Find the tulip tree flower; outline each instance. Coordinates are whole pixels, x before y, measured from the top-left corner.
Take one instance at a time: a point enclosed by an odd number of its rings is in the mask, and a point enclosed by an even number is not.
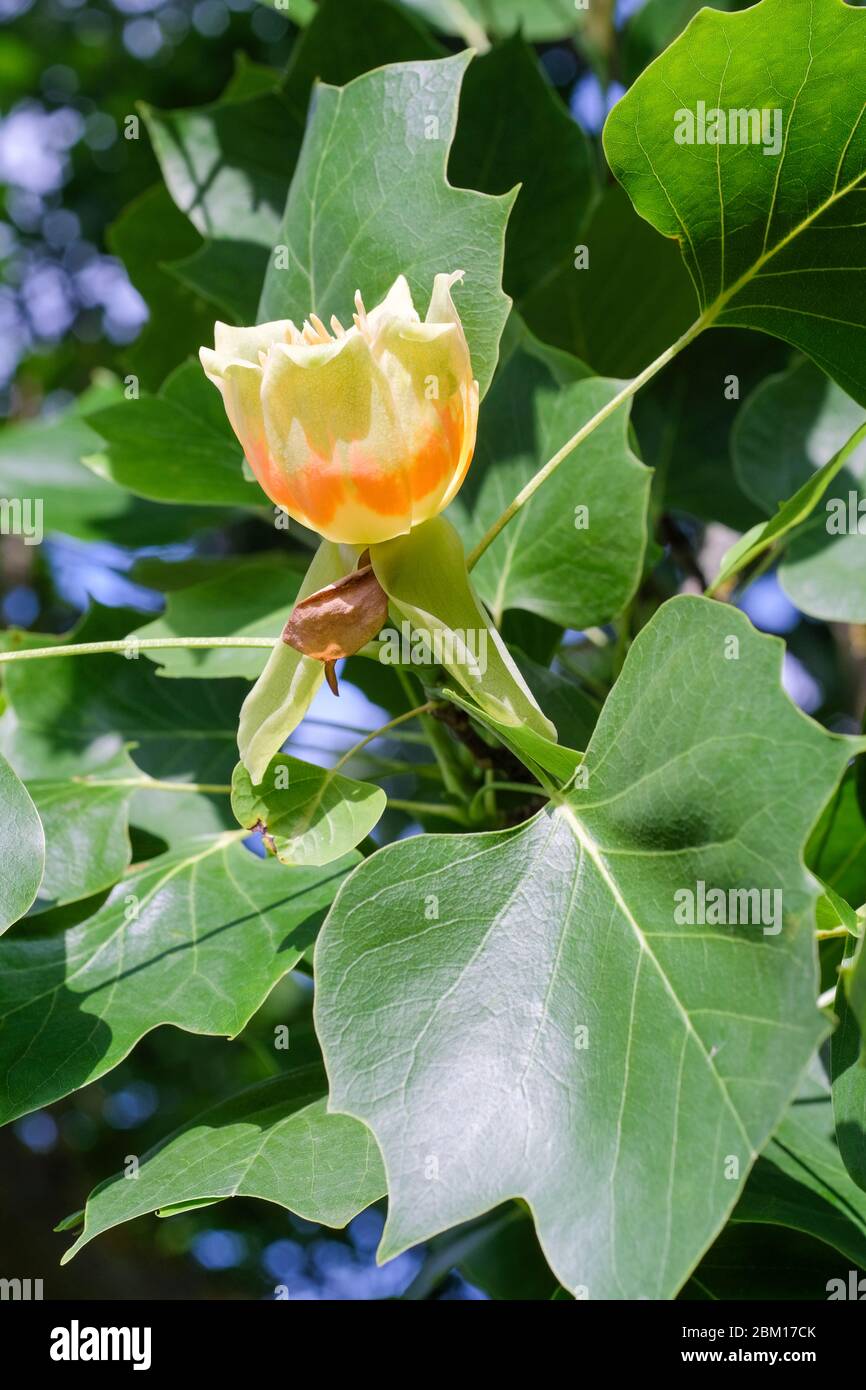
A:
[[[353,325],[346,330],[335,316],[331,334],[314,313],[299,331],[291,321],[277,321],[249,329],[215,324],[215,350],[200,350],[205,372],[222,393],[230,423],[264,492],[294,519],[333,542],[366,545],[408,533],[412,527],[438,514],[454,497],[465,477],[475,445],[479,386],[473,378],[468,346],[450,292],[460,273],[437,276],[425,321],[419,320],[406,279],[400,275],[382,303],[368,314],[358,292]]]
[[[450,290],[463,272],[436,275],[426,318],[419,320],[406,279],[400,275],[380,305],[367,312],[359,291],[351,327],[331,318],[331,333],[313,312],[300,330],[289,320],[240,329],[216,323],[214,349],[201,348],[203,370],[221,392],[229,421],[265,494],[294,519],[323,537],[282,637],[240,713],[240,754],[254,782],[260,781],[271,758],[300,721],[324,676],[337,694],[334,662],[362,648],[384,625],[389,606],[405,620],[429,634],[485,630],[491,654],[483,673],[460,657],[461,641],[444,644],[454,658],[447,668],[485,710],[507,724],[527,724],[546,737],[556,738],[470,586],[461,540],[440,514],[458,492],[471,462],[476,436],[479,394],[464,333]]]

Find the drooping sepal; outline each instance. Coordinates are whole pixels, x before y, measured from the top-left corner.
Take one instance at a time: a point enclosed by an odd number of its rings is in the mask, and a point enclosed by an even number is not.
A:
[[[524,725],[554,741],[558,738],[554,725],[545,717],[470,584],[462,542],[452,524],[441,515],[418,526],[407,535],[370,547],[370,558],[377,578],[394,608],[416,633],[427,633],[432,658],[460,683],[482,710],[509,726]]]
[[[271,759],[302,720],[324,678],[325,670],[322,661],[305,656],[281,639],[276,644],[260,677],[247,696],[241,709],[238,733],[238,745],[240,757],[254,784],[260,783]],[[351,566],[338,545],[325,540],[316,552],[298,594],[299,601],[344,577]]]

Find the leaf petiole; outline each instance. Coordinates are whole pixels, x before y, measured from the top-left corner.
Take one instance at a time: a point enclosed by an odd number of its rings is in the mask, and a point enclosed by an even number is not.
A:
[[[389,798],[388,805],[389,809],[400,811],[408,815],[421,816],[434,816],[452,820],[462,825],[468,825],[469,818],[462,808],[444,803],[420,802],[395,798]]]
[[[520,783],[505,781],[490,781],[480,788],[469,805],[469,819],[475,819],[478,813],[478,808],[482,800],[490,793],[497,791],[524,793],[529,796],[550,799],[551,793],[539,784]]]
[[[207,794],[219,794],[230,795],[232,789],[229,784],[214,784],[156,779],[145,776],[138,778],[103,778],[87,775],[70,777],[71,782],[80,785],[103,788],[120,787],[135,789]]]
[[[630,380],[545,463],[524,486],[470,553],[467,559],[467,566],[471,570],[498,535],[565,459],[622,405],[629,400],[711,324],[717,311],[715,304],[697,319],[679,338],[637,376]]]
[[[212,637],[137,638],[134,633],[122,639],[83,643],[58,643],[53,646],[0,651],[0,664],[16,661],[108,654],[130,655],[139,651],[170,649],[191,649],[240,648],[270,650],[280,641],[279,636],[267,637],[216,636]],[[379,661],[380,644],[371,641],[355,655]]]
[[[279,638],[203,637],[161,638],[139,639],[132,635],[122,639],[74,644],[58,644],[54,646],[0,652],[0,664],[16,661],[103,654],[124,654],[141,650],[197,648],[252,648],[271,649]]]
[[[404,713],[369,733],[346,751],[334,765],[331,770],[332,774],[339,771],[358,753],[371,742],[411,719],[425,715],[435,708],[436,701],[428,701]]]

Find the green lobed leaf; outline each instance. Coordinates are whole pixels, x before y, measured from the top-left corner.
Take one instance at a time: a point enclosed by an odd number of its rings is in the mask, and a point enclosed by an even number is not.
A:
[[[779,498],[787,497],[830,468],[829,462],[866,419],[863,409],[808,361],[794,363],[787,371],[769,378],[745,401],[733,435],[733,461],[742,487],[772,518]],[[829,480],[810,519],[790,537],[779,571],[780,584],[796,606],[810,615],[832,621],[862,621],[866,616],[866,545],[859,528],[864,501],[864,469],[866,465],[866,443],[861,442],[845,461],[843,469]]]
[[[192,256],[174,261],[166,267],[178,282],[196,295],[208,301],[207,324],[199,335],[198,346],[207,345],[212,340],[215,310],[221,319],[233,324],[244,325],[255,323],[258,303],[267,265],[267,249],[258,243],[224,239],[208,239]]]
[[[258,69],[254,80],[236,73],[219,100],[206,106],[167,111],[146,108],[148,127],[171,197],[208,241],[191,255],[168,266],[178,280],[215,303],[234,323],[253,323],[270,250],[275,240],[303,138],[310,96],[317,80],[339,85],[382,63],[438,57],[443,50],[415,19],[387,0],[321,0],[309,25],[294,44],[285,76]]]
[[[145,554],[136,559],[130,571],[130,575],[134,582],[160,591],[165,598],[179,590],[208,582],[231,571],[236,566],[241,569],[247,561],[259,560],[260,556],[220,555],[196,554],[186,559],[164,558],[157,555]],[[289,556],[289,562],[293,562],[294,556]]]
[[[832,1249],[858,1265],[866,1264],[866,1197],[847,1176],[833,1140],[833,1117],[826,1079],[816,1063],[774,1135],[757,1160],[730,1222],[692,1276],[700,1289],[709,1270],[717,1266],[733,1232],[742,1242],[753,1241],[755,1261],[761,1262],[760,1250],[773,1245],[776,1231],[795,1231],[822,1242],[828,1260]],[[519,1206],[514,1205],[473,1229],[474,1241],[460,1264],[465,1276],[497,1298],[543,1297],[553,1277],[542,1262],[529,1217]],[[805,1297],[824,1295],[823,1261],[813,1259]],[[781,1298],[785,1285],[784,1268],[775,1269],[772,1296]],[[725,1296],[759,1297],[748,1289],[748,1274],[743,1271],[744,1287]],[[838,1256],[829,1272],[838,1276]]]
[[[118,803],[130,794],[129,817],[133,825],[146,829],[166,845],[235,827],[229,800],[239,710],[248,685],[240,681],[162,680],[130,640],[129,659],[122,655],[53,658],[8,666],[3,676],[10,707],[4,731],[4,750],[26,783],[65,784],[71,798],[94,797],[94,784],[118,774],[107,769],[111,760],[129,748],[137,771],[139,789],[102,789],[98,797],[103,810],[92,826],[75,827],[74,834],[90,835],[94,850],[108,825],[115,829],[100,851],[114,865],[129,851]],[[74,829],[63,823],[63,797],[57,802],[58,852],[53,853],[54,836],[49,838],[52,890],[64,897],[102,870],[95,862],[90,868],[62,850]],[[136,612],[95,608],[77,629],[65,635],[63,642],[115,640],[123,637],[142,617]],[[152,777],[172,783],[168,790],[151,784]],[[39,646],[58,641],[40,636]],[[199,787],[223,788],[219,791],[198,791]]]
[[[581,228],[598,192],[591,146],[543,74],[534,52],[518,34],[471,63],[463,85],[457,130],[449,162],[449,177],[457,185],[500,196],[521,185],[506,230],[504,287],[531,328],[541,337],[571,351],[578,351],[581,340],[571,321],[580,314],[573,301],[585,277],[574,268],[576,242],[581,241]]]
[[[860,904],[866,902],[866,825],[858,803],[856,770],[852,768],[847,772],[834,796],[823,813],[807,845],[806,862],[810,869],[849,903]]]
[[[815,1236],[860,1265],[866,1264],[866,1194],[851,1180],[840,1157],[841,1137],[836,1129],[840,1147],[834,1141],[833,1103],[821,1068],[815,1067],[757,1162],[732,1219],[736,1223],[784,1225],[804,1233]]]
[[[862,488],[852,490],[850,498],[837,487],[825,505],[840,508],[832,527],[845,526],[844,532],[828,531],[830,512],[821,510],[792,538],[779,569],[779,583],[794,605],[811,616],[830,622],[861,624],[866,621],[866,507],[860,512],[866,498]]]
[[[805,534],[813,535],[819,530],[827,536],[825,515],[817,509],[827,491],[842,474],[844,484],[844,471],[866,440],[866,423],[861,422],[853,434],[825,464],[810,476],[790,498],[780,503],[778,511],[768,522],[756,524],[723,555],[714,587],[753,561],[773,546],[794,537],[794,544]],[[828,510],[835,502],[832,497],[827,503]]]
[[[232,75],[221,95],[225,101],[243,101],[251,97],[272,91],[279,81],[280,76],[279,69],[253,61],[240,49],[234,56],[234,65]]]
[[[188,508],[170,507],[136,498],[108,477],[101,476],[81,461],[100,449],[102,441],[85,418],[121,401],[123,386],[109,373],[98,371],[74,404],[57,415],[5,426],[0,437],[0,488],[17,526],[16,501],[21,503],[22,534],[26,537],[60,532],[87,541],[103,539],[124,545],[135,545],[156,529],[162,543],[188,538],[191,528],[214,524],[220,513],[203,505],[192,514]]]
[[[801,348],[861,404],[866,404],[866,268],[861,231],[866,167],[866,130],[861,119],[866,88],[866,15],[839,0],[765,0],[733,15],[704,8],[613,109],[605,127],[604,144],[609,163],[642,215],[667,236],[678,238],[698,296],[704,325],[755,327]],[[769,142],[724,143],[690,143],[677,143],[681,111],[696,114],[699,101],[709,110],[769,112]]]
[[[162,1214],[236,1196],[254,1197],[281,1205],[306,1220],[341,1228],[369,1204],[384,1195],[385,1185],[380,1156],[369,1132],[352,1119],[326,1113],[326,1080],[320,1063],[295,1064],[286,1075],[271,1079],[230,1097],[183,1126],[142,1156],[134,1183],[121,1173],[95,1188],[86,1202],[83,1231],[62,1259],[65,1264],[94,1237],[123,1222],[157,1211]]]
[[[2,844],[0,850],[2,869],[0,876],[0,932],[22,917],[32,904],[39,890],[45,864],[45,838],[38,811],[27,791],[5,758],[0,755],[0,814],[2,818]]]
[[[771,518],[776,512],[781,500],[792,496],[835,455],[866,418],[866,412],[808,360],[797,360],[784,371],[770,375],[761,382],[742,404],[732,432],[731,453],[734,470],[744,492]],[[848,461],[838,486],[856,486],[866,464],[866,445],[861,445]]]
[[[149,638],[194,636],[241,637],[278,637],[297,596],[302,573],[298,556],[272,552],[221,566],[218,574],[169,594],[165,614],[135,631],[135,636],[143,641]],[[268,657],[268,650],[227,648],[205,649],[158,649],[141,653],[160,666],[160,674],[173,678],[192,677],[203,679],[238,677],[253,680],[259,676]]]
[[[22,778],[56,779],[89,771],[84,759],[103,761],[128,745],[136,764],[152,777],[204,783],[228,782],[235,762],[234,741],[240,704],[248,687],[242,681],[162,681],[152,663],[145,661],[131,640],[128,658],[121,654],[58,657],[10,664],[4,672],[4,686],[16,720],[5,749]],[[121,639],[141,616],[126,610],[104,610],[95,605],[83,623],[66,637],[74,642]]]
[[[508,607],[526,610],[564,627],[584,628],[606,622],[626,608],[641,578],[647,539],[647,515],[651,474],[630,448],[628,411],[625,407],[613,413],[545,483],[487,549],[473,571],[473,580],[497,621]],[[561,371],[554,375],[545,354],[537,355],[531,342],[514,350],[501,367],[482,413],[476,457],[451,512],[469,548],[476,543],[528,480],[588,420],[616,394],[622,384],[597,378],[575,379],[583,364],[575,363],[571,381],[563,385]]]
[[[409,534],[370,547],[370,558],[376,577],[404,625],[427,642],[430,653],[471,696],[477,705],[504,725],[529,729],[547,740],[555,739],[556,730],[540,709],[507,648],[479,602],[468,577],[464,552],[458,533],[445,517],[439,516],[413,528]],[[383,644],[390,639],[398,653],[402,650],[403,633],[388,627],[380,634]],[[387,650],[381,650],[379,658],[385,661]]]
[[[45,836],[45,870],[39,889],[39,902],[56,906],[86,898],[112,886],[120,879],[130,860],[129,819],[130,802],[135,790],[147,781],[124,751],[103,762],[96,760],[82,761],[80,772],[56,778],[46,775],[28,780],[27,786],[43,824]]]
[[[645,67],[675,40],[690,21],[704,5],[704,0],[645,0],[625,26],[622,41],[622,60],[626,82],[630,85]],[[711,0],[711,7],[716,10],[729,11],[746,8],[753,0]]]
[[[299,149],[311,93],[320,80],[341,87],[361,74],[386,64],[441,57],[446,51],[424,25],[402,5],[385,0],[319,0],[314,20],[293,47],[282,85],[283,94],[297,126]]]
[[[232,806],[239,823],[246,829],[260,829],[266,846],[282,863],[323,866],[339,858],[360,843],[378,823],[387,806],[387,796],[383,789],[280,753],[271,760],[261,781],[254,785],[242,762],[235,768],[232,785]]]
[[[841,977],[836,993],[834,1008],[838,1021],[831,1043],[832,1096],[838,1154],[858,1192],[859,1203],[863,1204],[866,1191],[866,1059],[866,1048],[863,1041],[866,1024],[863,956],[862,945],[858,952],[857,998],[850,996],[845,979]],[[854,940],[846,942],[849,953],[854,954]]]
[[[533,52],[518,35],[472,63],[465,80],[449,172],[454,182],[497,195],[521,185],[507,228],[504,285],[529,327],[543,340],[580,356],[602,374],[621,376],[638,373],[684,331],[695,316],[692,284],[675,245],[659,235],[635,212],[626,194],[615,184],[599,190],[591,146],[546,79]]]
[[[263,862],[238,843],[239,831],[196,841],[146,862],[117,885],[96,914],[65,933],[30,939],[25,927],[0,942],[0,1123],[41,1107],[103,1075],[122,1060],[147,1032],[167,1023],[190,1032],[236,1036],[278,980],[294,966],[312,942],[321,917],[353,858],[319,870]]]
[[[207,379],[197,361],[187,361],[173,372],[157,395],[146,394],[95,411],[87,416],[87,423],[105,442],[104,451],[86,460],[94,470],[138,495],[158,501],[191,504],[258,507],[266,500],[258,487],[244,478],[241,452],[228,424],[220,396]]]
[[[729,1216],[753,1161],[786,1109],[826,1024],[815,1006],[814,883],[802,864],[807,832],[842,774],[851,746],[803,717],[780,689],[782,643],[756,634],[743,615],[701,599],[677,598],[660,609],[633,645],[586,753],[587,786],[554,798],[549,808],[518,829],[488,835],[423,837],[390,846],[359,866],[338,896],[316,948],[316,1024],[331,1080],[331,1106],[369,1123],[383,1151],[391,1203],[380,1258],[519,1195],[529,1202],[547,1259],[562,1283],[596,1298],[672,1297]],[[677,923],[675,895],[702,883],[724,890],[782,891],[781,930]],[[424,980],[424,989],[407,999],[406,975]]]
[[[730,463],[730,437],[740,409],[739,402],[771,372],[783,366],[790,352],[785,345],[758,333],[737,329],[699,337],[638,395],[632,412],[642,454],[654,464],[653,497],[659,509],[684,511],[703,520],[716,521],[742,532],[761,520],[762,512],[743,491]]]
[[[683,333],[694,317],[694,292],[677,247],[638,216],[625,192],[615,183],[604,188],[582,225],[575,229],[571,251],[558,268],[539,281],[521,305],[528,320],[549,341],[578,353],[601,375],[616,376],[636,375]],[[585,247],[589,262],[584,269],[574,264],[580,248]]]
[[[829,884],[822,884],[824,891],[816,906],[816,926],[819,931],[833,931],[842,926],[853,933],[857,928],[857,918],[855,910]]]
[[[8,425],[0,437],[0,485],[4,498],[14,505],[15,498],[22,503],[22,518],[32,535],[36,521],[42,533],[62,532],[86,539],[97,538],[131,507],[128,495],[109,481],[97,477],[80,462],[82,456],[98,447],[99,440],[82,417],[89,410],[105,405],[119,394],[119,387],[113,383],[89,387],[70,408],[55,417]],[[32,508],[37,499],[41,506],[41,518]]]
[[[259,311],[261,320],[307,317],[311,310],[328,323],[332,314],[351,315],[354,293],[360,288],[369,307],[381,300],[399,274],[405,275],[421,312],[426,309],[436,273],[462,268],[467,278],[455,294],[482,396],[490,383],[509,303],[501,288],[504,232],[513,196],[497,198],[451,187],[444,174],[455,127],[460,87],[470,54],[435,61],[393,64],[361,76],[344,87],[319,86],[276,244],[288,248],[286,269],[274,258],[269,266]]]
[[[276,235],[287,189],[287,173],[293,167],[286,146],[286,135],[291,132],[284,103],[276,93],[260,93],[240,99],[220,100],[204,107],[161,112],[143,104],[142,109],[155,153],[173,203],[187,217],[202,237],[218,238],[270,247]]]

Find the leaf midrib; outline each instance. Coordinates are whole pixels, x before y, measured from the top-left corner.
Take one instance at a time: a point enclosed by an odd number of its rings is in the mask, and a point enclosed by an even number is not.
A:
[[[841,190],[834,189],[830,196],[811,213],[803,219],[769,250],[763,252],[748,270],[743,273],[728,289],[722,291],[708,308],[704,310],[701,318],[706,320],[704,327],[709,327],[730,301],[754,279],[759,277],[762,267],[788,246],[823,214],[854,191],[866,178],[866,168],[861,173]],[[858,124],[863,114],[861,110]]]
[[[42,993],[28,997],[19,1004],[0,1015],[0,1023],[4,1022],[23,1009],[29,1008],[47,998],[53,998],[75,978],[90,968],[107,947],[130,924],[121,913],[121,919],[117,925],[92,953],[70,974]],[[193,856],[185,856],[174,863],[166,872],[158,874],[156,882],[139,902],[139,914],[165,886],[176,875],[214,853],[223,852],[245,832],[230,831],[219,836],[200,853]],[[82,926],[93,925],[94,918],[90,923]],[[119,978],[119,973],[112,984]]]
[[[674,1003],[688,1033],[692,1037],[720,1091],[725,1105],[733,1117],[740,1133],[747,1145],[750,1165],[757,1156],[757,1152],[738,1112],[722,1077],[713,1065],[705,1043],[695,1028],[687,1009],[680,999],[650,944],[643,930],[631,910],[604,858],[601,850],[566,799],[558,794],[551,799],[558,804],[554,814],[560,814],[568,825],[582,852],[589,857],[624,918],[632,929],[640,948],[654,967],[667,993]]]

